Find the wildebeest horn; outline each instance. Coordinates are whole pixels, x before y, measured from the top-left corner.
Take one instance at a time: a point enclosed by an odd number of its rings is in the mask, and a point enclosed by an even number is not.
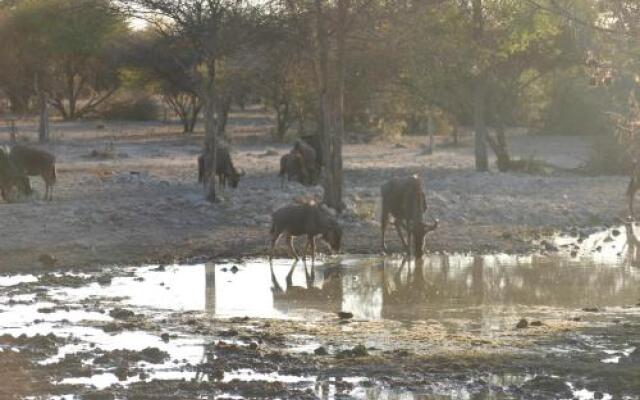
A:
[[[245,173],[244,169],[240,169],[239,174],[239,176],[244,176],[245,174]]]

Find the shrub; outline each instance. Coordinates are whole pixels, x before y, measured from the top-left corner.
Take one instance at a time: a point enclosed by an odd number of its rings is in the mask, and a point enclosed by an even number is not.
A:
[[[128,96],[115,99],[105,106],[100,115],[105,119],[110,120],[148,121],[157,120],[160,114],[159,104],[151,96]]]
[[[541,133],[559,135],[600,135],[611,132],[611,122],[604,111],[608,109],[607,104],[610,100],[603,88],[590,88],[585,79],[579,78],[556,80],[554,88],[549,102],[542,112],[543,126]]]
[[[631,169],[631,157],[625,146],[624,146],[616,139],[614,135],[597,135],[592,138],[591,149],[585,167],[587,173],[601,175],[627,175]]]

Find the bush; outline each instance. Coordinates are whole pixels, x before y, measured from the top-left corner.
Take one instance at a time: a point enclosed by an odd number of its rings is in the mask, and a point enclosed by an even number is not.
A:
[[[158,120],[160,113],[160,109],[158,104],[152,97],[146,96],[133,96],[115,99],[105,106],[100,115],[105,119],[112,120],[147,121]]]
[[[561,79],[556,80],[551,99],[542,112],[543,124],[542,133],[560,135],[601,135],[611,132],[611,122],[604,111],[608,109],[607,105],[611,101],[604,88],[590,88],[585,78]]]
[[[598,135],[593,137],[589,157],[585,166],[586,172],[590,174],[603,175],[627,175],[631,169],[631,158],[625,146],[619,143],[613,135]]]

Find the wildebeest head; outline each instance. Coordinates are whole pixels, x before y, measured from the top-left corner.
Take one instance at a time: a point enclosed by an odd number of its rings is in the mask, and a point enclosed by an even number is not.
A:
[[[418,222],[413,225],[412,234],[414,237],[414,253],[416,258],[421,258],[424,253],[424,249],[425,241],[427,233],[437,229],[439,222],[437,219],[434,219],[432,224],[430,225],[423,222]]]
[[[233,188],[237,188],[239,184],[240,178],[245,175],[245,174],[244,170],[237,170],[233,169],[229,177],[229,185]]]
[[[332,221],[330,227],[322,236],[323,240],[328,243],[332,250],[332,251],[337,253],[340,252],[341,247],[342,229],[336,221]]]

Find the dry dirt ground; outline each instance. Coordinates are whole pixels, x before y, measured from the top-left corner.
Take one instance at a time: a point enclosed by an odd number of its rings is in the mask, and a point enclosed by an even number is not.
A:
[[[0,203],[0,272],[41,268],[41,255],[53,256],[61,267],[183,261],[266,254],[271,212],[297,198],[319,196],[322,190],[289,183],[282,190],[277,175],[280,157],[290,146],[272,143],[268,135],[269,121],[262,113],[248,112],[233,115],[229,132],[233,142],[232,156],[236,165],[247,173],[237,190],[222,191],[222,202],[214,205],[204,202],[202,189],[196,180],[196,158],[203,140],[200,135],[184,136],[174,124],[97,122],[59,123],[52,124],[52,142],[45,147],[57,156],[58,183],[51,204],[35,199],[13,204]],[[465,252],[520,252],[530,250],[533,238],[542,232],[579,227],[591,227],[609,224],[625,213],[623,194],[628,178],[617,176],[588,177],[569,172],[555,172],[547,176],[474,172],[472,147],[438,147],[433,155],[423,155],[423,137],[398,139],[374,140],[368,143],[351,140],[344,148],[345,179],[347,211],[341,219],[345,230],[343,250],[353,253],[376,253],[380,251],[379,212],[379,186],[391,177],[417,173],[425,180],[430,213],[441,221],[441,227],[429,237],[428,248],[432,251]],[[588,140],[575,137],[537,137],[518,135],[511,139],[514,154],[525,157],[534,156],[566,169],[577,167],[586,159],[589,149]],[[19,125],[19,140],[35,141],[34,125],[26,122]],[[113,142],[112,158],[91,157],[92,151],[106,149]],[[31,178],[40,197],[44,191],[40,178]],[[394,233],[390,232],[392,248],[399,249]],[[5,130],[0,132],[0,139],[6,142],[8,136]]]

